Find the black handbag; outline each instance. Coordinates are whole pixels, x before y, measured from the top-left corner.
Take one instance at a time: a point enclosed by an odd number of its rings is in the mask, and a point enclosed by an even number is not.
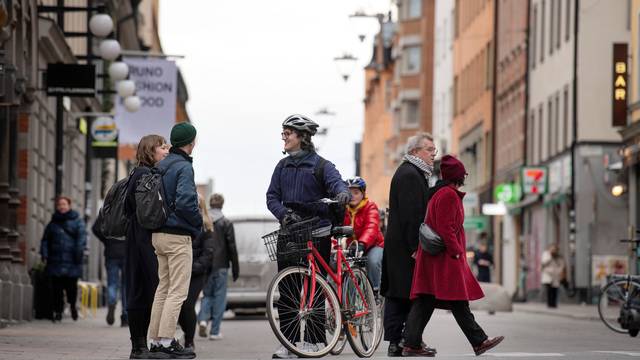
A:
[[[445,250],[445,246],[444,242],[438,234],[425,223],[424,222],[420,225],[419,232],[419,242],[422,249],[431,255],[437,255]],[[427,208],[427,214],[425,214],[425,220],[428,213],[428,209]]]

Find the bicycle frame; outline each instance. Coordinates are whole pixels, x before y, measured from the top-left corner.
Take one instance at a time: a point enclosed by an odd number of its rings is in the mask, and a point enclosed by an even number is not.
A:
[[[310,251],[307,255],[307,260],[311,273],[311,277],[305,277],[303,285],[303,295],[299,310],[304,311],[308,288],[309,290],[309,299],[313,299],[315,295],[316,287],[315,275],[317,271],[317,260],[322,268],[327,272],[336,285],[337,296],[340,304],[342,307],[342,277],[343,273],[342,268],[343,262],[346,267],[346,271],[354,282],[357,285],[355,277],[348,262],[345,259],[342,249],[339,244],[335,245],[337,250],[336,255],[336,271],[335,273],[322,257],[311,241],[308,241],[307,245]],[[358,318],[366,315],[371,312],[370,308],[360,287],[356,286],[358,294],[364,305],[364,310],[353,314],[352,318]],[[307,284],[311,278],[311,284]]]

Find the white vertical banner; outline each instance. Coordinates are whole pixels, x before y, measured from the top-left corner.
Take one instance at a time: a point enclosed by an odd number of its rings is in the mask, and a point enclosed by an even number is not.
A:
[[[164,136],[168,142],[171,129],[176,120],[177,78],[177,67],[175,62],[163,59],[132,57],[124,57],[123,61],[129,66],[129,79],[134,81],[136,85],[136,95],[141,99],[141,108],[135,112],[130,112],[125,109],[122,97],[116,96],[115,117],[119,132],[119,143],[124,144],[137,144],[142,136],[153,134]]]

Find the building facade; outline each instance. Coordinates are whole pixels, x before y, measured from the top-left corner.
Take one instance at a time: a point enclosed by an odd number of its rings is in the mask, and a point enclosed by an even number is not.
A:
[[[511,192],[514,184],[518,184],[520,180],[520,172],[525,160],[525,126],[527,103],[527,45],[529,0],[497,0],[496,35],[496,70],[494,140],[494,160],[493,164],[494,202],[508,202],[516,200],[512,194],[497,194],[502,198],[497,198],[495,189],[504,184],[503,190]],[[521,240],[519,235],[521,231],[521,216],[508,213],[503,216],[493,217],[495,272],[494,281],[501,283],[511,294],[516,292],[520,272]]]
[[[493,151],[492,138],[494,80],[494,19],[495,5],[494,0],[469,1],[457,0],[455,4],[455,35],[453,55],[454,89],[454,108],[451,144],[451,152],[458,155],[465,166],[469,175],[465,183],[468,199],[476,199],[464,209],[467,216],[481,216],[481,204],[492,202],[492,191],[491,187]],[[481,231],[490,231],[488,229],[467,230],[468,245],[472,247]]]
[[[540,256],[550,244],[557,244],[568,265],[567,279],[578,290],[583,301],[591,302],[596,293],[595,289],[603,279],[603,264],[616,262],[624,253],[624,247],[616,241],[627,234],[626,196],[614,199],[609,190],[613,176],[607,164],[617,159],[621,139],[617,128],[612,125],[611,77],[613,44],[630,40],[627,2],[588,3],[572,0],[531,0],[530,8],[529,64],[527,142],[526,152],[527,166],[542,166],[548,170],[547,190],[541,194],[525,194],[523,212],[524,264],[528,270],[525,287],[534,297],[540,288]]]
[[[389,20],[383,23],[381,30],[375,37],[372,59],[365,69],[365,112],[364,131],[361,146],[360,169],[360,176],[364,178],[367,183],[367,197],[377,203],[382,210],[388,206],[388,197],[391,178],[394,170],[385,159],[385,152],[381,151],[392,134],[392,115],[391,102],[396,89],[393,78],[395,64],[392,58],[392,46],[394,37],[396,33],[396,23]]]
[[[92,158],[89,145],[86,117],[78,113],[95,113],[110,112],[116,97],[108,92],[112,88],[111,81],[100,75],[105,73],[104,61],[95,55],[99,40],[88,34],[88,20],[98,6],[114,20],[113,36],[117,38],[123,49],[145,51],[156,48],[160,49],[157,31],[157,14],[158,0],[129,1],[91,0],[60,1],[56,0],[20,0],[16,1],[0,1],[0,84],[0,219],[0,322],[30,320],[32,316],[33,288],[27,271],[40,261],[40,244],[43,231],[55,210],[53,201],[57,195],[63,194],[71,198],[73,208],[85,218],[87,232],[87,248],[85,252],[83,280],[97,282],[106,281],[102,245],[89,231],[106,191],[116,178],[114,161]],[[92,64],[96,66],[96,95],[91,97],[51,97],[45,92],[44,71],[50,63],[79,64]],[[183,80],[178,95],[183,101],[177,117],[188,120],[184,105],[188,96]],[[67,7],[87,7],[86,11],[69,11]],[[145,39],[142,24],[152,32]],[[143,39],[153,40],[148,46]]]

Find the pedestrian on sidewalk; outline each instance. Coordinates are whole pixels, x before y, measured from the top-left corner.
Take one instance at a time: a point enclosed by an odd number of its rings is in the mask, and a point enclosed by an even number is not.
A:
[[[63,195],[59,195],[55,200],[56,208],[49,223],[46,227],[41,242],[40,253],[43,261],[46,265],[46,272],[51,277],[53,294],[53,321],[61,321],[64,308],[64,299],[65,295],[70,308],[72,318],[75,322],[78,317],[76,305],[77,296],[78,278],[82,276],[82,265],[86,240],[85,224],[78,213],[71,209],[71,199]]]
[[[124,278],[125,276],[124,270],[126,257],[126,243],[125,238],[120,239],[108,238],[101,233],[100,229],[101,223],[98,218],[94,223],[91,229],[94,234],[104,245],[104,251],[105,265],[107,273],[107,293],[108,297],[107,301],[108,307],[108,311],[106,321],[108,325],[113,325],[115,321],[115,309],[117,305],[118,297],[118,293],[120,293],[122,309],[121,316],[121,327],[128,327],[128,321],[126,309],[126,291],[124,286],[125,282]]]
[[[367,274],[373,288],[376,298],[378,298],[382,264],[382,259],[384,244],[384,238],[380,228],[380,216],[377,204],[366,197],[366,181],[360,177],[355,177],[345,181],[351,193],[351,200],[347,206],[343,223],[352,226],[354,234],[351,238],[347,239],[350,249],[361,249],[367,258]]]
[[[178,322],[184,333],[185,341],[184,343],[185,351],[195,351],[194,338],[197,322],[195,306],[207,278],[212,263],[214,247],[213,232],[213,224],[210,218],[204,198],[198,194],[199,207],[203,220],[203,229],[199,236],[193,241],[192,246],[193,257],[191,277],[187,298],[183,304],[179,315]]]
[[[136,154],[137,166],[130,176],[126,194],[124,211],[127,217],[131,219],[127,230],[126,243],[125,287],[127,299],[126,303],[132,347],[130,358],[135,359],[168,359],[169,355],[156,352],[149,352],[147,342],[147,336],[151,315],[151,310],[158,281],[158,262],[151,241],[151,232],[140,225],[136,218],[136,211],[135,190],[141,177],[150,172],[155,165],[167,156],[169,147],[164,137],[157,135],[147,135],[142,138],[138,145]]]
[[[226,303],[228,272],[230,265],[232,270],[232,277],[234,282],[239,278],[239,265],[234,228],[232,222],[225,217],[222,211],[224,203],[224,198],[222,194],[216,193],[211,195],[209,203],[211,208],[209,215],[214,227],[213,237],[214,241],[214,253],[211,265],[211,271],[203,291],[203,296],[198,317],[199,323],[199,334],[202,338],[207,336],[207,326],[209,321],[211,321],[209,340],[219,340],[223,338],[220,328],[223,315],[226,308]]]
[[[152,232],[152,244],[158,259],[158,282],[153,303],[149,328],[149,335],[152,339],[151,352],[161,352],[178,358],[194,358],[196,353],[186,350],[175,338],[176,327],[181,307],[188,294],[192,268],[192,240],[198,237],[202,229],[203,221],[199,209],[191,154],[195,146],[196,128],[189,123],[183,122],[173,126],[170,137],[172,146],[167,156],[155,166],[163,173],[162,179],[165,201],[172,209],[163,227]]]
[[[559,252],[559,248],[556,244],[552,244],[542,253],[541,264],[541,282],[544,286],[546,294],[547,304],[548,308],[557,308],[558,290],[565,276],[565,263],[563,258]]]
[[[432,136],[427,133],[420,133],[409,138],[406,147],[406,153],[401,164],[397,169],[392,179],[389,196],[389,215],[382,264],[381,293],[385,298],[384,321],[384,340],[389,341],[388,356],[393,357],[401,356],[402,352],[401,340],[407,317],[411,308],[410,293],[415,260],[411,256],[416,250],[418,246],[418,234],[420,225],[424,219],[427,203],[427,192],[429,188],[429,179],[433,173],[433,166],[437,152]]]
[[[492,254],[488,251],[488,241],[486,232],[481,232],[478,244],[478,248],[474,255],[473,262],[477,269],[477,280],[480,282],[491,283],[491,271],[494,265],[493,258]]]
[[[428,210],[424,221],[441,237],[445,245],[445,250],[436,255],[431,255],[419,247],[415,254],[416,262],[411,290],[412,307],[406,324],[404,345],[402,356],[435,356],[435,350],[422,345],[423,332],[436,307],[443,307],[451,310],[456,321],[472,346],[476,356],[481,354],[496,346],[503,340],[502,336],[489,338],[477,323],[469,307],[469,302],[485,297],[467,262],[465,233],[463,228],[464,214],[462,200],[465,194],[459,190],[464,184],[467,173],[462,163],[452,156],[447,155],[442,158],[440,167],[442,178],[430,192]]]

